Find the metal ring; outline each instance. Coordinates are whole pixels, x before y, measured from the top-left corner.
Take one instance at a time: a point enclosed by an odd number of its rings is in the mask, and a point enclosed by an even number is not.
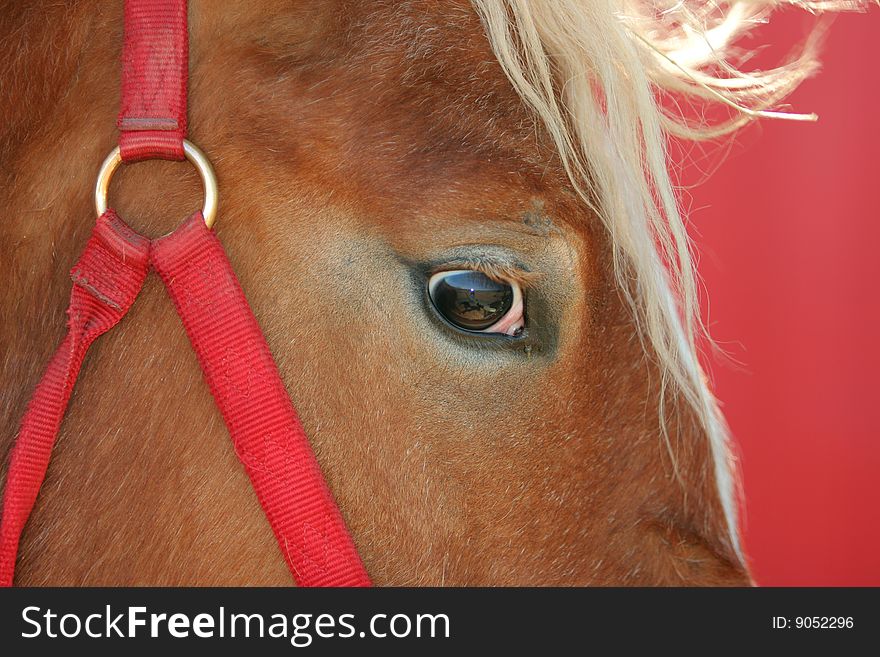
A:
[[[210,229],[213,225],[216,219],[218,204],[218,186],[215,174],[210,162],[203,151],[187,140],[183,140],[183,146],[186,159],[194,165],[199,172],[203,185],[205,197],[202,212],[206,226]],[[95,188],[95,208],[100,217],[107,209],[107,203],[109,188],[112,177],[122,162],[120,149],[117,145],[111,152],[101,165]]]

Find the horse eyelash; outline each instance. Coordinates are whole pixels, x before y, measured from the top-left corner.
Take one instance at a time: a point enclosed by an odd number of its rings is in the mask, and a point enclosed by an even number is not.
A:
[[[521,267],[486,258],[466,258],[444,263],[444,267],[433,270],[432,275],[442,271],[450,271],[460,269],[469,269],[481,272],[492,280],[501,283],[516,283],[524,290],[529,288],[540,278],[541,274]]]

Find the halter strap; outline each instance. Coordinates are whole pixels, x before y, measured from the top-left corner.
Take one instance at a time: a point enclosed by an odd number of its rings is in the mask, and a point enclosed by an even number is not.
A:
[[[158,272],[182,320],[216,402],[295,581],[301,586],[370,586],[370,581],[290,400],[268,346],[221,245],[198,211],[171,235],[151,241],[131,230],[110,208],[99,216],[93,234],[71,274],[74,282],[68,314],[68,334],[56,352],[30,402],[11,454],[0,520],[0,586],[12,586],[19,540],[46,474],[53,446],[87,349],[95,339],[119,322],[133,303],[151,266]],[[149,158],[182,159],[186,124],[186,4],[184,0],[126,0],[120,148],[123,162]]]
[[[140,290],[149,268],[149,242],[129,229],[111,209],[100,216],[83,253],[71,272],[73,284],[68,311],[68,332],[50,362],[30,401],[10,456],[4,491],[2,517],[0,521],[0,586],[9,587],[12,583],[20,536],[33,508],[48,467],[52,449],[85,355],[92,342],[119,322],[131,306]]]
[[[183,140],[187,135],[187,93],[188,57],[187,2],[183,0],[126,0],[124,12],[124,39],[122,53],[122,85],[120,111],[117,124],[120,131],[119,144],[123,162],[131,162],[148,159],[184,160]]]
[[[262,332],[248,304],[221,243],[198,212],[172,234],[152,241],[151,260],[175,305],[242,463],[271,525],[288,566],[296,581],[303,586],[367,586],[371,584],[286,390]]]

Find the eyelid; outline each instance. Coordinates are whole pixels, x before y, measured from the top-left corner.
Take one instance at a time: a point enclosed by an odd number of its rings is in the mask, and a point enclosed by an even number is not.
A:
[[[523,289],[527,289],[539,278],[540,274],[515,265],[488,258],[462,258],[446,262],[441,266],[430,272],[430,276],[446,271],[451,271],[468,269],[478,271],[497,282],[506,283],[516,283]]]

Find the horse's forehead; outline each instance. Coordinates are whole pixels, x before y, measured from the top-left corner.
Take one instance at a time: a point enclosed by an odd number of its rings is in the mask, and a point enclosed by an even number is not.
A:
[[[486,43],[479,17],[467,0],[445,0],[438,2],[426,0],[230,0],[219,5],[208,0],[193,0],[190,5],[191,46],[216,45],[226,42],[250,42],[259,44],[267,50],[294,59],[301,56],[326,54],[342,48],[352,57],[391,55],[400,54],[411,59],[427,56],[442,56],[446,50],[451,58],[468,54],[459,50],[464,47],[469,51],[478,46],[474,40]],[[484,53],[492,54],[487,46]]]
[[[235,50],[229,54],[261,66],[264,85],[270,86],[276,98],[284,98],[286,91],[304,99],[336,101],[322,105],[321,110],[357,109],[364,118],[411,121],[420,119],[419,134],[432,137],[431,131],[451,135],[467,133],[472,142],[500,144],[513,130],[524,135],[534,129],[530,116],[500,69],[476,14],[468,1],[349,2],[305,0],[293,3],[257,2],[239,7],[239,11],[209,11],[202,28],[211,35],[220,35]],[[208,35],[201,43],[196,37],[193,44],[206,43],[209,50],[215,40]]]
[[[311,171],[315,186],[333,186],[337,196],[350,188],[357,203],[390,201],[398,207],[386,207],[376,214],[404,216],[407,209],[423,209],[456,198],[463,207],[448,212],[473,214],[487,199],[505,200],[504,214],[520,218],[534,207],[536,199],[558,196],[564,176],[551,145],[543,144],[535,120],[509,83],[492,52],[481,23],[469,2],[303,2],[252,9],[240,29],[233,33],[234,12],[212,19],[229,21],[227,42],[234,51],[224,61],[235,61],[238,70],[232,81],[214,80],[205,87],[224,90],[225,114],[248,129],[249,146],[252,152],[282,152],[296,172]],[[229,77],[229,64],[212,67],[211,75]]]

